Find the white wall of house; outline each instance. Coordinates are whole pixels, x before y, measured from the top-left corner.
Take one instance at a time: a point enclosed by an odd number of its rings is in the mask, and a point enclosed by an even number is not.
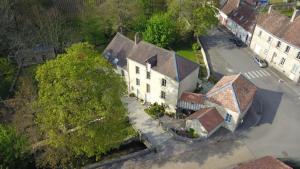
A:
[[[228,20],[226,27],[237,37],[242,40],[245,44],[250,45],[250,41],[251,39],[252,33],[251,33],[246,30],[241,26],[231,19],[229,17]]]
[[[167,105],[169,106],[168,111],[173,112],[175,112],[178,97],[178,93],[179,83],[174,80],[173,79],[158,72],[152,69],[150,70],[150,74],[151,78],[147,80],[147,73],[146,66],[130,59],[128,57],[127,62],[127,64],[129,76],[129,82],[130,86],[129,87],[130,93],[134,93],[137,97],[151,103],[155,103],[156,102],[160,104],[162,103]],[[166,86],[162,86],[162,79],[166,79]],[[165,99],[161,98],[161,91],[165,92]],[[150,92],[147,92],[147,84],[149,84],[150,88]],[[136,73],[136,66],[139,67],[139,74]],[[136,83],[136,79],[139,79],[140,83],[138,86]]]
[[[299,82],[300,70],[300,48],[297,47],[291,44],[290,44],[283,40],[266,31],[258,25],[256,25],[251,43],[250,48],[258,55],[269,63],[269,65],[275,68],[284,74],[290,79],[296,82]],[[280,47],[277,47],[279,40],[281,44]],[[290,48],[288,52],[286,52],[287,46]]]
[[[228,16],[220,10],[219,9],[219,13],[218,17],[221,24],[226,26],[227,22]]]
[[[187,130],[191,128],[195,130],[195,131],[200,137],[204,137],[206,138],[208,137],[208,133],[204,127],[202,125],[199,120],[195,119],[191,120],[186,120],[186,128]]]

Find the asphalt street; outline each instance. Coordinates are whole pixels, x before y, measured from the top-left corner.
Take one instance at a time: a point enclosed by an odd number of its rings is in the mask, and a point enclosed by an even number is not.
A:
[[[257,112],[261,113],[262,117],[258,125],[254,125],[253,119],[250,114],[245,117],[244,122],[240,127],[239,131],[243,131],[243,135],[242,139],[252,153],[258,157],[265,155],[273,155],[277,157],[281,157],[300,158],[300,87],[292,83],[279,73],[272,68],[259,68],[253,60],[254,53],[247,47],[237,47],[229,41],[229,38],[233,36],[224,29],[217,29],[201,39],[204,46],[208,54],[208,59],[214,75],[219,78],[226,75],[241,73],[252,82],[259,87],[253,107]]]

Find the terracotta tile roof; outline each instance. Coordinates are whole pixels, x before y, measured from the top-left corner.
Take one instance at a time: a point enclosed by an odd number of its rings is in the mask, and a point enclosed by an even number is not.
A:
[[[126,57],[133,60],[146,66],[146,61],[156,55],[157,60],[157,64],[151,68],[177,81],[181,81],[182,80],[199,67],[199,65],[176,54],[175,52],[160,48],[152,44],[142,41],[135,45],[134,42],[123,35],[119,33],[117,33],[113,40],[110,43],[104,51],[104,53],[111,51],[114,56],[118,58],[121,66],[125,66],[127,63]]]
[[[232,11],[228,16],[230,18],[246,30],[252,33],[254,30],[254,29],[256,22],[256,13],[255,11],[250,5],[246,4],[241,4],[238,8]]]
[[[238,8],[240,1],[241,0],[227,0],[227,1],[221,9],[221,11],[227,15],[231,13],[234,9]]]
[[[192,114],[188,117],[186,118],[191,120],[194,119],[198,119],[199,121],[206,130],[209,133],[219,126],[220,126],[220,124],[224,122],[224,120],[223,118],[217,110],[216,108],[204,108]]]
[[[134,42],[130,39],[119,33],[117,33],[106,48],[103,53],[103,55],[105,55],[109,52],[111,56],[109,60],[112,62],[116,57],[119,60],[117,64],[118,65],[123,68],[126,68],[127,66],[127,59],[126,59],[131,51],[134,45]]]
[[[290,22],[290,18],[281,14],[278,12],[273,10],[269,13],[271,14],[266,13],[260,14],[257,20],[257,24],[265,30],[278,37],[279,38],[284,40],[291,44],[292,44],[300,48],[300,16],[296,17],[293,22]]]
[[[256,93],[257,89],[257,87],[251,82],[242,75],[238,74],[239,75],[224,76],[206,95],[209,101],[213,102],[231,110],[237,112],[241,113],[245,111],[252,102]]]
[[[237,166],[232,169],[292,169],[292,168],[282,162],[271,156],[265,156],[265,157],[252,161],[245,163],[240,164]]]
[[[196,93],[187,92],[183,92],[181,95],[180,100],[183,101],[189,102],[197,104],[201,104],[204,103],[205,97],[204,95]]]

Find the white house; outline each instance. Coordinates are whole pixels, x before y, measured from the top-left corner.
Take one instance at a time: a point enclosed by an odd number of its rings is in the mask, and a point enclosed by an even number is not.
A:
[[[191,128],[195,130],[195,131],[199,136],[203,138],[207,138],[213,134],[218,129],[223,125],[224,121],[223,117],[220,114],[216,108],[203,108],[205,109],[201,109],[198,111],[189,116],[186,121],[186,128],[189,129]]]
[[[285,16],[276,11],[272,10],[272,6],[270,6],[268,12],[261,14],[258,18],[256,26],[254,31],[253,36],[250,47],[254,52],[269,63],[269,65],[281,72],[294,82],[299,82],[300,72],[300,20],[299,11],[295,9],[293,14],[291,18]]]
[[[223,7],[219,11],[220,15],[219,19],[221,24],[222,24],[228,28],[235,36],[242,40],[245,44],[250,45],[252,34],[255,26],[256,18],[256,13],[253,7],[247,3],[243,3],[238,0],[228,0]]]
[[[128,86],[128,92],[133,93],[140,99],[144,100],[146,102],[164,104],[168,106],[168,111],[175,112],[178,99],[184,91],[192,91],[196,90],[199,71],[199,65],[182,57],[177,55],[175,52],[160,48],[152,44],[139,40],[137,35],[134,42],[132,40],[119,33],[118,32],[104,51],[103,54],[116,68],[120,74],[124,77]]]
[[[190,98],[193,96],[193,99],[187,99],[186,95],[183,100],[189,104],[185,103],[186,106],[197,100],[201,103],[200,109],[186,118],[186,128],[192,128],[199,134],[204,137],[208,137],[212,134],[221,126],[222,126],[233,132],[238,126],[242,121],[251,106],[255,96],[257,89],[255,85],[242,75],[238,74],[239,75],[224,76],[205,96],[196,94],[194,95],[189,94]],[[222,123],[218,116],[219,114],[222,118]],[[194,97],[198,96],[198,99]]]

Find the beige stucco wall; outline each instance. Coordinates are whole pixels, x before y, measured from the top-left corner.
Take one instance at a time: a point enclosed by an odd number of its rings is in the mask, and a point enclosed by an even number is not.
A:
[[[199,121],[200,120],[194,119],[192,120],[186,120],[186,128],[187,130],[191,128],[195,130],[195,131],[200,137],[204,137],[207,138],[208,136],[208,134],[206,130]]]
[[[197,87],[198,78],[199,72],[199,67],[196,69],[190,74],[182,80],[180,81],[179,86],[179,91],[178,96],[180,97],[182,93],[186,91],[193,92],[194,92],[194,91]]]
[[[169,107],[168,111],[173,112],[175,112],[178,97],[178,93],[179,83],[169,77],[162,74],[152,69],[150,71],[151,75],[151,79],[146,79],[146,74],[147,70],[145,65],[141,64],[130,59],[127,59],[127,63],[129,76],[129,87],[130,93],[134,93],[139,98],[148,101],[146,102],[154,103],[156,102],[160,104],[162,103],[168,105]],[[162,86],[161,85],[161,81],[163,78],[166,79],[166,87]],[[146,86],[147,82],[150,86],[150,93],[146,93]],[[166,98],[164,99],[161,98],[161,91],[164,91],[166,94]],[[140,74],[136,74],[135,69],[136,66],[138,66],[140,70]],[[140,84],[138,87],[136,84],[136,78],[140,79]]]
[[[255,28],[252,39],[250,47],[254,52],[269,63],[269,66],[271,66],[275,68],[284,74],[289,78],[294,81],[297,82],[299,81],[300,71],[300,60],[296,58],[296,57],[299,51],[300,53],[300,48],[299,48],[288,43],[283,40],[278,38],[270,33],[266,31],[259,26],[257,25]],[[290,72],[292,71],[294,65],[298,65],[298,70],[294,73]],[[281,65],[280,62],[282,58],[286,58],[284,65]],[[285,48],[286,50],[287,45],[290,46],[290,51],[287,53],[285,53]],[[281,40],[281,47],[279,48],[276,47],[279,40],[280,42]],[[272,39],[271,42],[267,42],[269,37],[273,38]],[[258,35],[261,30],[263,34],[259,37]],[[278,56],[274,57],[273,58],[274,51],[277,55]]]

